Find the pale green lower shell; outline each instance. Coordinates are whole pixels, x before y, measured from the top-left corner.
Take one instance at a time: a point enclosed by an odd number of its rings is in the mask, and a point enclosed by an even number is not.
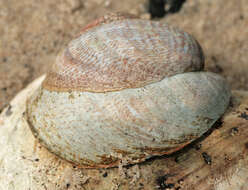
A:
[[[127,89],[119,91],[102,93],[82,92],[55,92],[40,88],[32,96],[27,103],[27,118],[33,133],[47,149],[65,159],[83,167],[110,167],[118,165],[120,160],[126,164],[141,162],[149,158],[154,155],[159,155],[168,154],[177,150],[199,137],[209,129],[223,114],[228,107],[230,96],[230,90],[224,79],[218,75],[207,72],[193,72],[189,73],[179,74],[169,78],[166,78],[159,82],[147,85],[141,88]]]

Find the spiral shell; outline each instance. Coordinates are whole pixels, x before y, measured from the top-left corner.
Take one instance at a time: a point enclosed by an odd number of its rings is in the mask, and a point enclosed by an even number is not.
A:
[[[202,72],[204,65],[204,58],[201,48],[195,39],[189,34],[169,25],[153,21],[149,21],[121,15],[108,15],[97,20],[85,27],[77,37],[69,43],[68,47],[58,55],[57,59],[40,88],[27,102],[27,119],[34,134],[47,149],[65,159],[83,167],[110,167],[118,165],[121,159],[126,164],[141,162],[154,155],[160,155],[172,153],[199,137],[210,128],[213,124],[225,111],[228,105],[230,96],[230,89],[223,78],[213,73]]]

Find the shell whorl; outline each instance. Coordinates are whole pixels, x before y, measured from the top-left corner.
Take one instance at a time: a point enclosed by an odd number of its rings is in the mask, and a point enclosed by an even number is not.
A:
[[[121,15],[117,16],[104,17],[93,22],[84,28],[78,37],[70,42],[67,48],[59,54],[55,63],[43,84],[44,89],[59,91],[71,91],[76,90],[80,91],[99,92],[115,91],[123,89],[141,87],[161,80],[166,77],[180,73],[203,70],[204,64],[204,57],[201,49],[196,40],[189,34],[171,26],[157,22],[144,20]]]

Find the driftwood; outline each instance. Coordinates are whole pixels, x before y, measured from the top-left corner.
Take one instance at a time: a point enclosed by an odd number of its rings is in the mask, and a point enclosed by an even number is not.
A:
[[[44,77],[44,76],[35,81],[17,95],[7,107],[2,112],[0,116],[0,182],[0,190],[62,190],[66,189],[75,190],[80,189],[121,190],[125,189],[140,190],[172,189],[179,190],[185,189],[194,190],[228,190],[232,189],[239,190],[248,190],[248,184],[248,92],[240,91],[233,91],[233,94],[229,109],[222,118],[217,122],[213,128],[200,138],[183,149],[171,155],[152,158],[143,163],[126,167],[119,166],[119,168],[105,169],[81,169],[57,157],[49,152],[38,143],[30,131],[25,118],[25,102],[27,98],[39,85]]]

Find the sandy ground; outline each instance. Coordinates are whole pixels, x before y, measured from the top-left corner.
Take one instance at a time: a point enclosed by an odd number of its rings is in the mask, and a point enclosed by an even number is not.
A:
[[[62,49],[85,24],[94,19],[109,12],[114,12],[119,11],[131,13],[145,18],[149,18],[147,11],[147,0],[127,0],[123,1],[111,0],[44,0],[38,2],[34,0],[0,0],[0,111],[13,97],[13,96],[35,78],[46,72],[54,61],[57,53]],[[217,72],[226,77],[233,89],[248,89],[248,77],[247,73],[248,69],[248,4],[247,0],[241,0],[237,1],[229,0],[188,0],[178,13],[168,15],[159,21],[166,22],[179,27],[192,34],[198,39],[204,50],[206,58],[206,69]]]

